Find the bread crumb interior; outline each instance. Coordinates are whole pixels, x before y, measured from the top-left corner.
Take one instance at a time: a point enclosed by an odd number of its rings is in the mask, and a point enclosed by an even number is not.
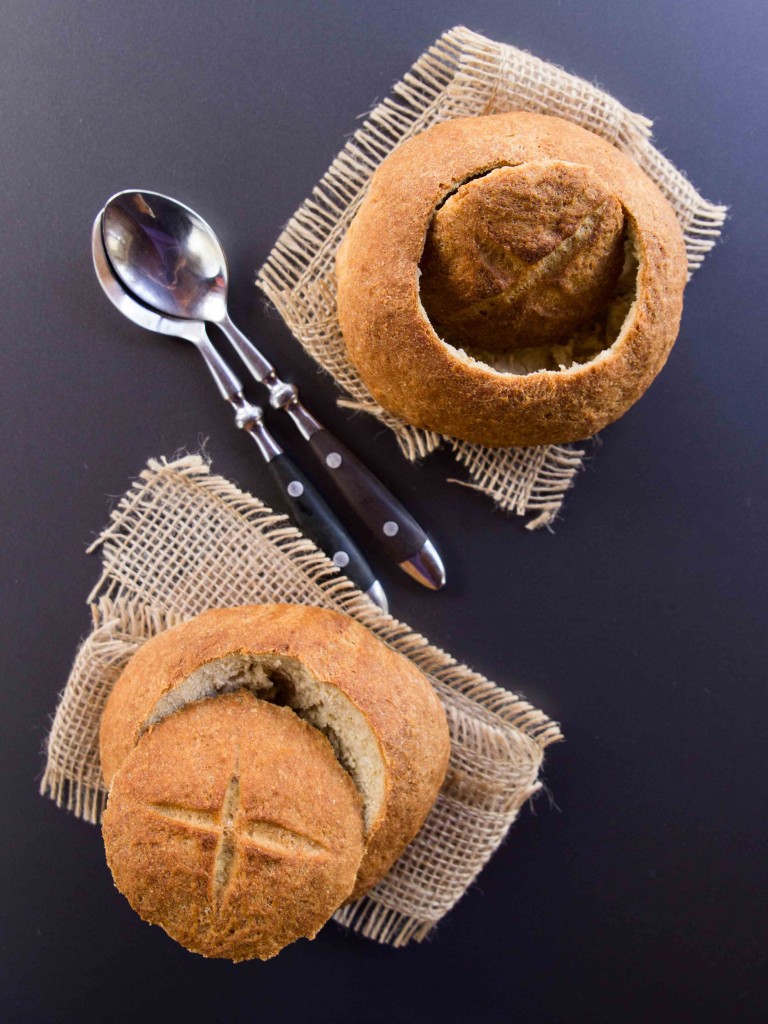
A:
[[[223,658],[206,663],[158,700],[143,727],[143,732],[191,703],[248,688],[257,698],[291,709],[301,718],[324,734],[331,744],[337,759],[351,777],[362,798],[364,826],[367,834],[379,816],[385,797],[385,764],[376,736],[364,716],[340,689],[315,678],[298,659],[284,656],[234,653]]]

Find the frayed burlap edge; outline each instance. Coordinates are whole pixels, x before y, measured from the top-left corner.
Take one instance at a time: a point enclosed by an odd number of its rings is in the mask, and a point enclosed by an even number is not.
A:
[[[181,483],[200,492],[194,503],[198,514],[223,507],[255,532],[249,539],[268,560],[280,557],[280,588],[299,587],[309,603],[325,605],[351,615],[427,673],[445,705],[452,736],[452,759],[445,785],[423,829],[386,878],[362,900],[337,912],[336,921],[372,939],[397,946],[424,938],[456,902],[504,838],[520,807],[540,789],[539,772],[545,747],[562,738],[559,727],[529,703],[490,682],[376,607],[284,518],[225,479],[211,474],[209,465],[198,455],[172,460],[152,460],[114,510],[109,524],[89,550],[101,549],[105,570],[89,598],[94,628],[77,653],[68,682],[57,707],[47,745],[47,763],[39,790],[78,816],[96,823],[107,799],[98,762],[98,724],[105,701],[126,661],[147,638],[195,614],[193,608],[170,608],[142,599],[142,591],[151,592],[148,581],[122,574],[124,552],[153,534],[152,515],[159,514],[177,532],[173,514],[173,487]],[[435,864],[450,863],[451,857],[465,860],[462,888],[435,885]],[[272,592],[265,598],[255,594],[253,599],[281,599]],[[164,551],[152,557],[166,560]]]
[[[461,26],[444,33],[418,60],[392,91],[392,95],[376,106],[287,225],[258,274],[256,281],[308,353],[330,374],[347,395],[338,404],[373,415],[392,430],[409,461],[426,456],[445,441],[468,472],[471,486],[491,497],[502,509],[522,515],[536,513],[527,528],[550,525],[560,510],[566,492],[572,485],[586,455],[583,449],[565,445],[520,449],[489,449],[412,427],[383,410],[375,401],[348,360],[336,314],[334,256],[378,165],[398,145],[434,124],[447,119],[523,109],[564,117],[594,132],[631,156],[659,186],[674,207],[684,233],[690,275],[716,243],[727,209],[704,200],[685,177],[651,144],[651,120],[630,111],[601,89],[519,49],[492,41]]]

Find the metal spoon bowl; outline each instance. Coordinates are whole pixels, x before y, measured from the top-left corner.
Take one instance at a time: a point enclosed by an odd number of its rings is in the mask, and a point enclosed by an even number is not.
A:
[[[225,254],[212,228],[197,214],[183,204],[157,193],[136,190],[118,193],[105,204],[102,219],[102,234],[104,247],[116,274],[128,289],[145,303],[170,316],[219,323],[227,320],[228,271]]]
[[[95,218],[91,234],[91,248],[95,272],[102,289],[113,304],[124,316],[139,326],[156,333],[185,339],[193,343],[201,343],[207,340],[205,325],[202,321],[189,320],[165,316],[144,304],[127,291],[116,277],[105,251],[102,234],[103,210]]]

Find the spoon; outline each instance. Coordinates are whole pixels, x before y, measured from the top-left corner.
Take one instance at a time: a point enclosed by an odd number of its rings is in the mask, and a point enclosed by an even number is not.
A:
[[[194,344],[203,358],[223,397],[235,410],[237,426],[249,433],[269,467],[295,520],[302,529],[366,595],[387,613],[388,607],[385,592],[352,538],[311,482],[283,451],[264,425],[262,408],[247,401],[244,396],[242,383],[213,346],[202,321],[176,319],[163,315],[149,308],[127,292],[115,275],[104,248],[102,238],[102,212],[94,222],[91,240],[93,263],[101,287],[110,300],[129,320],[153,332],[181,338]]]
[[[123,286],[144,304],[168,316],[185,320],[213,322],[222,330],[256,380],[268,389],[272,408],[285,409],[318,459],[318,463],[384,553],[417,581],[430,589],[439,589],[445,582],[445,570],[436,549],[412,516],[362,462],[315,419],[299,400],[297,388],[281,380],[272,365],[231,321],[227,309],[228,269],[223,249],[210,226],[192,210],[177,201],[157,193],[131,190],[115,194],[104,207],[102,226],[103,243],[113,269]]]

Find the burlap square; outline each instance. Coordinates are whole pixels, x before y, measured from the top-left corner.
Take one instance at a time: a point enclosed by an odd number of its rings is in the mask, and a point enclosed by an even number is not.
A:
[[[651,143],[651,120],[630,111],[601,89],[521,50],[491,40],[460,26],[443,34],[393,88],[391,96],[376,106],[284,229],[256,280],[307,352],[330,374],[346,394],[339,404],[374,415],[394,432],[405,455],[412,460],[425,456],[445,442],[469,473],[469,481],[458,481],[489,495],[500,507],[521,515],[535,513],[527,528],[549,525],[560,510],[565,494],[582,465],[585,450],[568,444],[519,449],[488,449],[409,426],[379,407],[347,358],[336,314],[334,256],[379,163],[398,145],[432,125],[447,119],[524,109],[564,117],[600,135],[633,158],[657,184],[673,206],[683,229],[691,274],[716,243],[727,209],[705,201],[687,180]]]
[[[335,914],[339,922],[369,937],[397,946],[423,938],[458,900],[505,837],[520,808],[540,787],[539,774],[545,746],[561,738],[558,726],[530,704],[467,668],[376,607],[308,540],[260,501],[211,472],[200,456],[188,456],[172,462],[152,460],[116,508],[109,525],[91,549],[101,548],[104,572],[90,597],[94,628],[79,649],[53,719],[41,792],[88,821],[97,822],[106,799],[98,755],[98,725],[106,698],[127,660],[148,637],[209,608],[275,601],[320,605],[350,614],[427,673],[445,705],[451,733],[452,753],[447,780],[425,825],[384,880],[367,897]]]

